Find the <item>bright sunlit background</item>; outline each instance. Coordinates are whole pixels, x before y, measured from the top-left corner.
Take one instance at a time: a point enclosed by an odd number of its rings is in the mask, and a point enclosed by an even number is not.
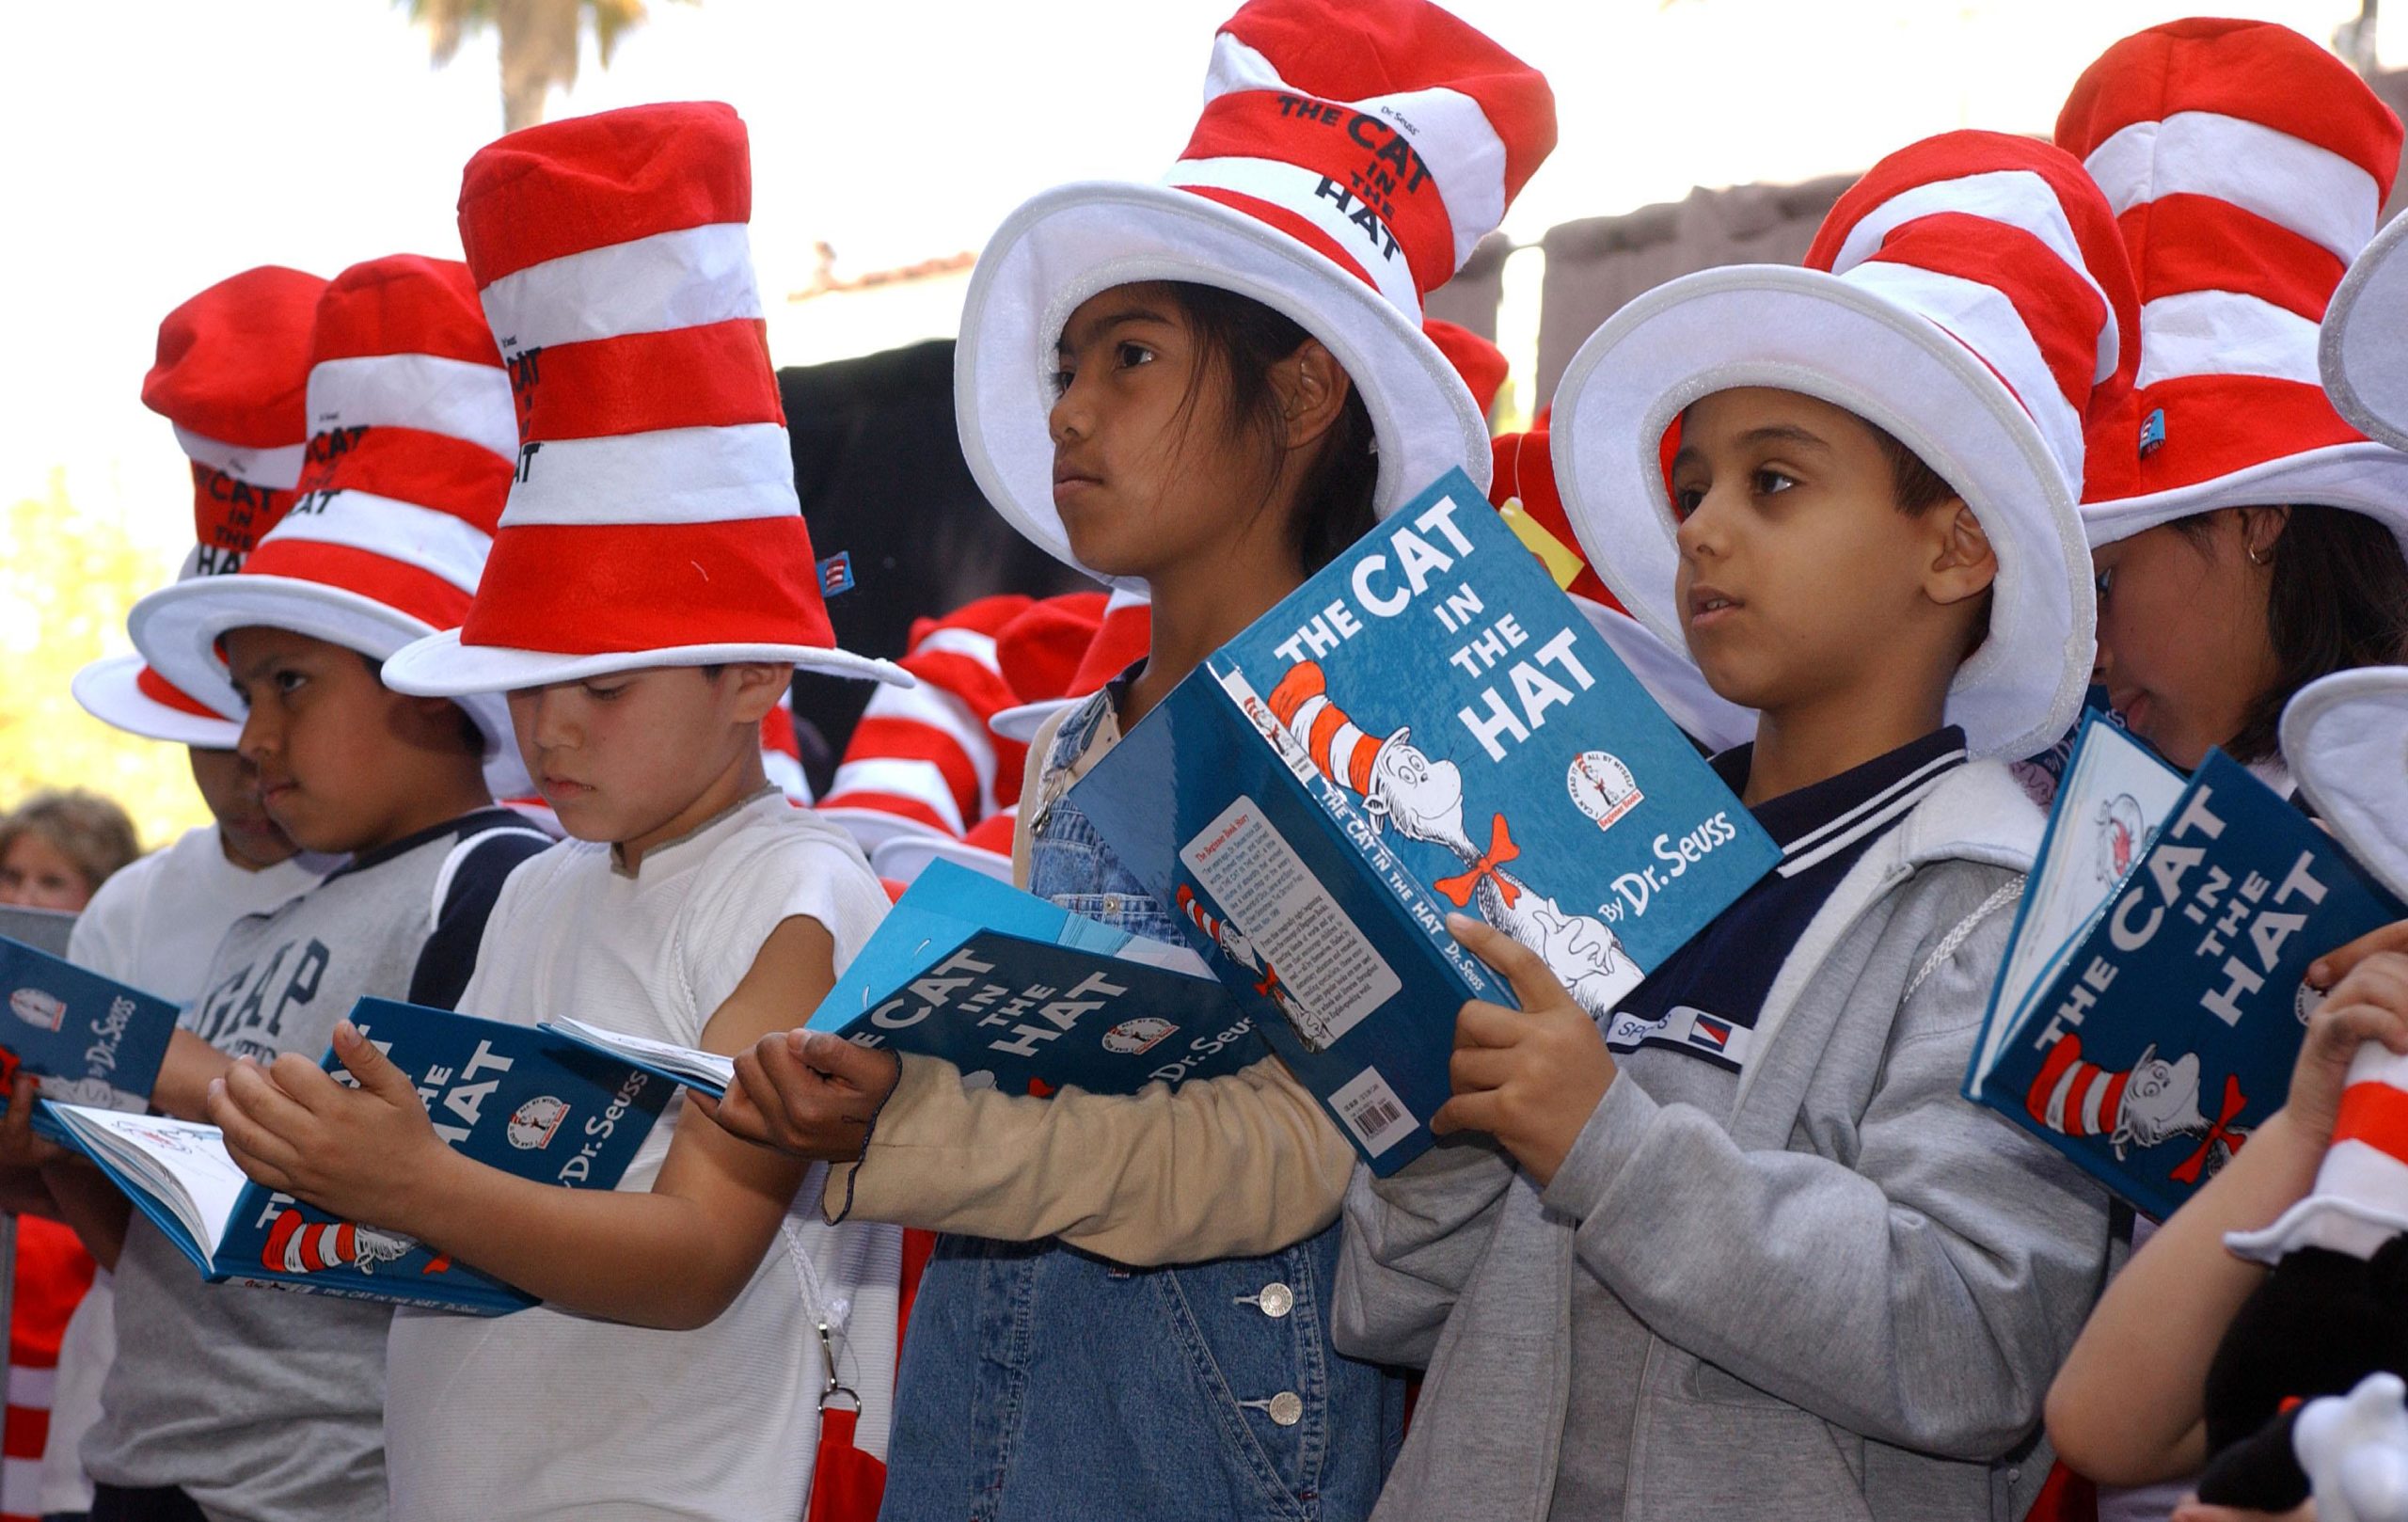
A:
[[[125,800],[150,843],[201,816],[177,753],[115,736],[73,707],[65,678],[87,658],[121,648],[124,607],[172,573],[189,541],[189,481],[167,428],[136,397],[161,315],[201,287],[248,265],[277,262],[330,276],[350,262],[399,250],[459,257],[452,213],[461,165],[502,126],[499,41],[490,29],[468,31],[448,65],[432,67],[428,34],[394,0],[122,0],[25,8],[0,55],[0,131],[8,216],[0,344],[0,808],[35,782],[87,782]],[[603,68],[589,28],[575,87],[548,99],[551,118],[651,101],[714,97],[734,103],[751,124],[754,165],[753,246],[779,363],[811,364],[952,332],[960,275],[883,285],[863,277],[974,252],[1014,203],[1053,182],[1086,177],[1157,178],[1191,129],[1210,36],[1235,0],[654,0]],[[1857,169],[1921,135],[1967,125],[2046,134],[2074,76],[2115,39],[2190,8],[2156,0],[1455,0],[1451,8],[1547,73],[1558,97],[1561,142],[1512,213],[1506,230],[1531,243],[1552,225],[1680,198],[1691,187],[1787,182]],[[2323,43],[2358,12],[2357,0],[2278,0],[2232,9],[2286,23]]]

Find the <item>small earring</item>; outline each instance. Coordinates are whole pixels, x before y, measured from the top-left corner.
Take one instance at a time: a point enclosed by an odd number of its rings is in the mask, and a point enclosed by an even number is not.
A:
[[[2271,556],[2262,556],[2257,547],[2245,547],[2245,552],[2249,561],[2253,565],[2262,567],[2270,563]]]

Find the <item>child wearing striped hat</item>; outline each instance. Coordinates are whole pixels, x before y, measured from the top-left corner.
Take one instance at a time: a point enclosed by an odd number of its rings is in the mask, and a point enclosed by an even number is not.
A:
[[[407,696],[380,682],[376,665],[404,642],[457,622],[476,582],[512,471],[509,383],[460,263],[397,255],[351,267],[324,289],[312,314],[306,412],[312,429],[295,499],[232,573],[194,577],[141,599],[128,619],[135,648],[166,682],[240,723],[237,751],[258,769],[266,813],[297,846],[349,858],[321,882],[272,912],[236,920],[216,947],[150,1098],[159,1110],[197,1120],[235,1059],[318,1061],[338,1018],[362,994],[450,1006],[460,993],[501,880],[546,840],[492,801],[497,789],[524,791],[502,711]],[[120,1348],[103,1387],[103,1418],[83,1446],[99,1517],[378,1517],[386,1506],[381,1419],[388,1309],[372,1304],[200,1283],[188,1261],[146,1219],[124,1228],[114,1287]]]
[[[857,848],[837,825],[790,801],[764,774],[759,734],[799,667],[909,685],[899,668],[835,649],[800,505],[749,253],[750,157],[745,126],[724,104],[646,105],[531,128],[486,146],[466,166],[459,224],[480,298],[516,386],[518,464],[485,572],[463,624],[392,654],[384,676],[398,690],[505,702],[520,755],[569,837],[525,864],[499,895],[462,1007],[522,1024],[564,1015],[661,1041],[735,1054],[815,1007],[867,938],[887,902]],[[823,1471],[855,1482],[883,1456],[897,1334],[900,1231],[868,1224],[831,1227],[795,1200],[806,1165],[744,1142],[673,1103],[614,1191],[568,1191],[513,1179],[442,1144],[412,1083],[346,1023],[333,1038],[356,1088],[300,1060],[232,1073],[211,1106],[235,1159],[259,1181],[479,1264],[546,1302],[499,1322],[406,1310],[391,1318],[383,1431],[395,1519],[698,1516],[794,1522]],[[867,1516],[876,1496],[817,1497],[814,1515]]]
[[[1351,1191],[1337,1301],[1340,1347],[1430,1371],[1379,1519],[1450,1517],[1469,1495],[1497,1515],[1679,1519],[1769,1514],[1909,1519],[2022,1516],[2046,1469],[2025,1462],[2045,1386],[2097,1288],[2109,1246],[2105,1197],[2060,1157],[1963,1100],[1958,1087],[2043,822],[2005,766],[2064,731],[2090,667],[2088,572],[2076,515],[2089,427],[2130,380],[2133,290],[2110,210],[2071,158],[2005,135],[1953,133],[1893,153],[1838,201],[1801,268],[1734,266],[1677,279],[1629,303],[1582,346],[1557,391],[1549,436],[1565,511],[1595,573],[1640,626],[1692,658],[1720,701],[1756,713],[1753,738],[1714,765],[1783,848],[1782,864],[1597,1022],[1526,947],[1462,915],[1450,928],[1512,981],[1520,1009],[1473,1001],[1459,1015],[1454,1094],[1433,1129],[1486,1134]]]
[[[1164,182],[1062,185],[1008,217],[973,271],[955,376],[965,455],[990,500],[1032,540],[1112,584],[1150,594],[1149,649],[1036,735],[1021,824],[1028,890],[1120,928],[1176,942],[1178,909],[1143,889],[1063,795],[1074,778],[1215,648],[1450,467],[1487,479],[1487,432],[1479,404],[1421,325],[1423,297],[1457,269],[1553,145],[1553,100],[1539,73],[1428,0],[1250,0],[1215,37],[1201,120]],[[766,1088],[767,1140],[859,1163],[831,1177],[831,1208],[947,1231],[919,1288],[902,1372],[887,1518],[1359,1516],[1372,1505],[1402,1414],[1402,1384],[1330,1343],[1337,1213],[1354,1159],[1338,1128],[1273,1057],[1228,1078],[1124,1096],[967,1093],[951,1067],[795,1038],[740,1058],[739,1073]],[[857,1076],[858,1098],[814,1073]],[[860,1118],[878,1116],[864,1156]]]

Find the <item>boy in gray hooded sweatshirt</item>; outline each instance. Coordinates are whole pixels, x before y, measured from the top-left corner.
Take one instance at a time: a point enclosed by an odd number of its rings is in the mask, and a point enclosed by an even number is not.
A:
[[[1453,1137],[1388,1181],[1355,1172],[1335,1314],[1343,1352],[1428,1367],[1424,1394],[1377,1518],[2020,1518],[2049,1467],[2035,1437],[2043,1394],[2102,1283],[2109,1240],[2105,1197],[2067,1161],[1957,1092],[2044,822],[2004,763],[2043,750],[2072,720],[2091,665],[2092,584],[2077,517],[2087,425],[2114,412],[2136,363],[2133,285],[2110,209],[2076,162],[2047,145],[1961,132],[1913,145],[1881,163],[1834,208],[1803,268],[1722,268],[1675,281],[1627,306],[1582,348],[1558,390],[1553,431],[1560,486],[1592,563],[1637,618],[1687,647],[1718,694],[1759,712],[1756,739],[1714,763],[1783,848],[1783,862],[1599,1024],[1582,1013],[1529,952],[1460,916],[1450,928],[1513,982],[1521,1009],[1473,1002],[1459,1016],[1452,1099],[1433,1124]],[[2094,454],[2132,448],[2111,427]]]

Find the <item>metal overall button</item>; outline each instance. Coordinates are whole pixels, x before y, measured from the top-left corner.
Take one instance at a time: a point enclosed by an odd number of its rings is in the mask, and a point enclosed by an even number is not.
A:
[[[1234,1303],[1255,1306],[1265,1317],[1275,1320],[1286,1317],[1293,1308],[1294,1295],[1291,1288],[1282,1281],[1271,1281],[1254,1295],[1234,1297]]]
[[[1304,1403],[1300,1396],[1292,1390],[1284,1390],[1266,1400],[1244,1401],[1237,1403],[1243,1407],[1263,1411],[1274,1423],[1284,1428],[1295,1426],[1302,1419],[1304,1413]]]

